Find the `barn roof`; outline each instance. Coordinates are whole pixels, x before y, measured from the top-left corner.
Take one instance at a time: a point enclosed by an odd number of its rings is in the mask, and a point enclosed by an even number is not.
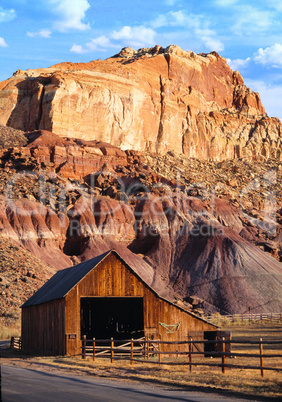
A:
[[[21,306],[23,307],[28,307],[34,305],[38,305],[47,302],[65,297],[68,292],[95,267],[111,252],[111,250],[107,252],[77,265],[69,268],[63,269],[59,271],[54,275],[35,293]]]
[[[105,258],[112,253],[122,260],[132,272],[136,274],[157,296],[178,308],[195,317],[205,322],[205,320],[173,302],[167,295],[164,295],[164,285],[160,278],[156,275],[156,271],[139,256],[133,253],[125,247],[121,247],[117,250],[110,250],[100,255],[72,267],[64,269],[59,271],[52,277],[35,293],[20,307],[27,307],[37,305],[58,299],[64,298],[71,289],[75,286],[93,269]]]

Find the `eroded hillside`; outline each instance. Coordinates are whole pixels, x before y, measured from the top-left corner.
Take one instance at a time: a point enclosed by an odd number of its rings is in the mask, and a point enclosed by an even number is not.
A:
[[[27,146],[2,150],[1,188],[1,235],[15,241],[42,261],[59,269],[89,258],[113,248],[125,247],[140,255],[155,268],[156,274],[162,281],[164,295],[174,298],[177,303],[185,303],[186,307],[208,312],[235,313],[246,311],[250,306],[253,311],[279,311],[281,307],[281,276],[282,272],[281,219],[281,161],[270,160],[253,164],[245,159],[235,159],[222,162],[208,162],[176,155],[170,152],[162,156],[134,151],[123,151],[109,144],[62,138],[44,130],[25,134]],[[187,303],[191,298],[198,301],[193,306]]]

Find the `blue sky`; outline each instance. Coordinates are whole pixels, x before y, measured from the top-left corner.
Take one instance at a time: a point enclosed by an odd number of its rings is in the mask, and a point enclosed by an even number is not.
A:
[[[282,1],[276,0],[261,1],[219,0],[187,0],[139,0],[131,1],[119,0],[106,2],[94,0],[0,0],[0,58],[1,62],[0,81],[9,77],[18,69],[46,67],[63,61],[84,62],[99,58],[104,59],[117,53],[122,47],[130,46],[136,49],[143,47],[150,47],[158,44],[165,47],[173,43],[185,50],[192,50],[197,53],[215,51],[227,59],[231,67],[240,71],[244,78],[246,85],[259,92],[268,115],[282,118]]]

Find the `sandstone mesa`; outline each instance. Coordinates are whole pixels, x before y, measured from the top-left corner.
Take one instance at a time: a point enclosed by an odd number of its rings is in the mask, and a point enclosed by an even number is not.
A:
[[[89,141],[104,141],[119,147],[123,150],[129,149],[165,154],[169,149],[189,157],[219,161],[232,158],[246,157],[251,160],[258,160],[266,158],[282,158],[281,149],[282,135],[281,122],[276,118],[269,118],[261,103],[259,95],[244,85],[243,79],[238,71],[233,72],[225,60],[215,52],[197,55],[192,52],[185,52],[175,45],[164,48],[156,45],[154,48],[135,50],[126,47],[116,55],[103,61],[97,60],[86,64],[63,63],[44,69],[17,71],[12,78],[0,83],[0,123],[23,131],[46,130],[53,132],[60,136],[83,139]]]

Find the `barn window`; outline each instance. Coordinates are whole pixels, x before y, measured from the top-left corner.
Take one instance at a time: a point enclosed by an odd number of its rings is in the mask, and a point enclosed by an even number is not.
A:
[[[143,297],[83,297],[81,300],[81,336],[86,335],[87,339],[108,339],[112,337],[115,339],[122,339],[139,338],[144,336],[144,325],[143,302]]]

